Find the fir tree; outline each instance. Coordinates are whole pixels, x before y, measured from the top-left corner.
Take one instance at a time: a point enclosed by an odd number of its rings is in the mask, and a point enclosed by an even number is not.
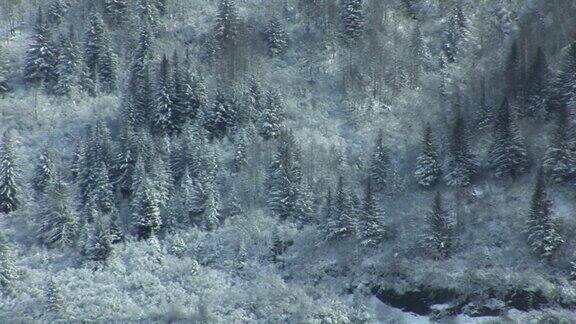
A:
[[[328,231],[328,239],[347,237],[354,234],[356,221],[354,217],[354,209],[350,193],[348,189],[345,185],[342,177],[339,177],[335,199],[333,206],[333,215],[328,221],[327,227]]]
[[[141,24],[155,28],[158,26],[158,14],[157,9],[154,2],[158,0],[137,0],[136,5],[138,16],[140,20]]]
[[[265,106],[265,96],[263,92],[260,84],[256,78],[252,77],[250,81],[249,87],[247,92],[245,95],[245,99],[243,113],[238,115],[238,122],[240,126],[245,126],[251,123],[256,123],[259,121]]]
[[[128,5],[127,0],[105,0],[105,13],[108,20],[113,25],[117,25],[121,24],[127,13]]]
[[[283,103],[281,98],[278,93],[272,92],[268,92],[266,100],[266,104],[262,113],[261,118],[259,132],[263,139],[267,140],[275,138],[279,136],[281,132],[284,127],[283,121],[284,117],[284,112]]]
[[[247,147],[248,141],[246,133],[244,131],[240,131],[235,138],[234,145],[233,167],[233,171],[236,173],[240,172],[248,165],[247,158]]]
[[[543,162],[543,169],[545,173],[551,181],[558,183],[566,182],[572,178],[576,170],[575,141],[569,109],[567,106],[557,111],[555,132],[552,143],[549,146],[545,154]]]
[[[528,158],[524,142],[512,113],[507,99],[504,99],[501,107],[497,114],[494,129],[493,142],[489,154],[489,159],[497,177],[510,176],[513,178],[525,171],[528,164]]]
[[[469,35],[468,26],[468,22],[464,14],[461,3],[456,3],[453,7],[453,9],[447,21],[445,34],[446,39],[444,45],[442,46],[443,52],[447,60],[447,63],[452,63],[456,61],[462,52],[464,43],[467,41]]]
[[[213,103],[213,109],[207,117],[205,128],[209,131],[212,138],[221,139],[229,133],[235,124],[236,111],[235,110],[235,103],[222,92],[223,91],[218,90]]]
[[[128,99],[133,109],[134,127],[144,126],[148,126],[153,108],[152,88],[150,74],[150,65],[153,57],[152,42],[152,36],[147,26],[143,25],[140,29],[140,33],[138,43],[133,55],[129,73],[128,95]]]
[[[1,98],[7,93],[11,90],[11,89],[8,82],[9,73],[8,64],[5,51],[2,44],[0,44],[0,98]]]
[[[116,57],[112,49],[107,29],[100,15],[97,13],[92,15],[90,20],[89,27],[86,37],[84,60],[88,69],[89,77],[94,84],[98,86],[101,91],[106,94],[110,94],[116,90],[117,66]]]
[[[108,214],[113,210],[114,206],[114,194],[112,185],[110,181],[107,165],[103,162],[99,162],[95,167],[93,171],[93,184],[91,187],[90,194],[94,196],[96,204],[97,204],[98,210],[104,214]]]
[[[521,94],[522,88],[522,69],[520,60],[520,56],[518,46],[516,40],[512,46],[507,59],[505,72],[506,84],[506,93],[508,98],[514,100]]]
[[[558,230],[558,225],[552,214],[552,201],[547,197],[546,186],[543,172],[541,169],[537,176],[536,183],[532,199],[530,211],[527,223],[527,234],[528,244],[535,253],[544,260],[549,261],[564,241]]]
[[[111,236],[109,230],[99,220],[96,224],[94,237],[90,251],[92,260],[97,261],[107,262],[114,254],[114,249]]]
[[[398,176],[390,157],[388,149],[384,146],[383,139],[383,132],[381,131],[377,135],[375,146],[373,150],[369,171],[375,191],[389,195],[394,194],[398,188]]]
[[[14,141],[9,130],[4,135],[0,154],[0,211],[7,214],[16,210],[21,206],[21,191],[18,179],[19,167],[18,167],[16,154],[14,146]]]
[[[416,23],[413,32],[411,36],[410,45],[410,51],[412,55],[413,62],[411,68],[411,78],[413,83],[417,83],[419,78],[422,73],[430,68],[431,58],[431,54],[422,34],[419,23]]]
[[[205,208],[204,215],[202,223],[204,229],[210,231],[216,229],[219,225],[219,220],[220,214],[219,207],[219,201],[216,190],[211,186],[207,193],[207,198],[205,204]]]
[[[441,259],[448,257],[454,246],[454,228],[453,223],[447,211],[444,209],[440,192],[437,192],[435,196],[433,205],[426,218],[426,230],[424,237],[425,245],[436,258]]]
[[[50,76],[52,73],[56,59],[56,53],[51,42],[51,35],[48,27],[45,22],[43,14],[40,8],[34,28],[33,40],[26,53],[24,71],[24,79],[27,84],[34,85],[40,85],[48,81]]]
[[[160,228],[161,224],[159,205],[156,195],[152,192],[152,186],[149,180],[145,180],[142,190],[138,199],[138,203],[136,207],[136,216],[135,214],[138,240],[147,240],[154,236],[156,231]]]
[[[190,120],[192,107],[190,103],[191,99],[188,90],[187,78],[189,78],[188,71],[183,68],[178,57],[177,51],[174,51],[172,62],[172,69],[171,82],[170,97],[172,104],[172,123],[176,133],[181,133],[186,123]]]
[[[275,16],[269,22],[266,32],[267,41],[268,45],[268,52],[271,57],[275,57],[280,56],[286,51],[287,47],[287,37],[286,33],[281,25],[279,20]]]
[[[573,42],[565,49],[561,60],[559,69],[552,83],[550,88],[548,110],[549,108],[549,113],[555,113],[567,105],[574,96],[574,89],[576,89],[576,42]]]
[[[239,36],[239,20],[237,12],[236,5],[234,0],[219,0],[218,12],[214,29],[215,37],[218,43],[219,49],[222,51],[228,51],[236,47]]]
[[[64,246],[70,246],[73,242],[76,236],[77,228],[77,219],[73,208],[69,189],[67,185],[60,181],[56,181],[48,188],[42,202],[42,207],[39,216],[39,223],[38,236],[42,242],[49,247]]]
[[[481,84],[481,89],[480,96],[477,108],[476,117],[476,125],[479,130],[489,129],[493,124],[494,117],[491,106],[487,103],[486,88],[485,81],[486,80],[482,79]]]
[[[283,220],[289,219],[293,220],[302,218],[298,206],[301,202],[302,194],[300,190],[302,181],[301,158],[300,150],[292,132],[285,132],[279,140],[277,152],[274,157],[268,171],[267,182],[269,197],[268,203],[272,211]]]
[[[423,138],[423,150],[421,154],[417,159],[415,175],[417,182],[424,187],[432,187],[438,182],[441,173],[440,164],[438,158],[438,152],[432,136],[432,131],[430,125],[425,126]]]
[[[384,239],[386,232],[384,225],[382,224],[381,217],[374,195],[370,178],[368,178],[366,186],[365,194],[357,230],[357,234],[362,245],[372,246],[378,244]]]
[[[477,170],[477,163],[476,158],[470,151],[470,146],[464,118],[461,115],[459,107],[456,107],[455,118],[452,128],[452,132],[450,140],[449,153],[449,157],[447,165],[447,171],[445,174],[444,178],[447,184],[452,187],[464,187],[470,185],[473,177]]]
[[[0,233],[0,287],[4,293],[11,293],[14,281],[17,277],[17,273],[12,254],[12,252],[4,235]]]
[[[550,84],[551,73],[548,67],[545,53],[542,47],[538,47],[537,54],[528,72],[526,90],[526,98],[527,116],[536,119],[540,119],[545,115],[546,111],[547,99],[550,87],[549,82]]]
[[[64,5],[62,4],[61,0],[52,0],[49,5],[48,8],[47,15],[47,19],[50,24],[54,26],[59,25],[62,21],[64,17],[65,11]]]
[[[165,55],[162,60],[158,74],[158,79],[155,102],[155,108],[152,120],[152,132],[160,136],[172,135],[176,129],[176,125],[174,125],[173,108],[173,103],[170,94],[171,85],[169,71],[170,71],[169,62]]]
[[[83,75],[82,66],[80,61],[78,45],[76,41],[76,37],[73,29],[71,28],[68,35],[61,34],[59,37],[59,53],[56,66],[56,70],[57,80],[53,90],[54,94],[62,96],[70,96],[74,91],[79,89],[82,85]]]
[[[54,179],[55,174],[55,169],[52,156],[52,152],[48,149],[44,149],[39,156],[38,161],[36,165],[34,170],[34,174],[32,180],[32,186],[37,193],[41,194],[45,193],[46,188],[51,184]]]
[[[124,241],[124,234],[120,225],[118,217],[119,217],[118,213],[115,209],[115,211],[111,213],[110,221],[110,225],[108,230],[110,238],[112,244],[117,244]]]
[[[62,295],[61,289],[58,283],[52,278],[50,280],[46,289],[47,308],[51,312],[55,313],[59,313],[63,309],[64,305],[64,299]]]
[[[351,46],[359,40],[362,36],[364,32],[365,18],[363,12],[363,0],[345,0],[343,4],[342,13],[342,34],[345,44]]]

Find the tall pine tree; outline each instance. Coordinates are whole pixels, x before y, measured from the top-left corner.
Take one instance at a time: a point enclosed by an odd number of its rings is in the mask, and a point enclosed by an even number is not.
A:
[[[574,136],[574,130],[572,126],[571,117],[569,107],[565,106],[557,111],[555,133],[549,146],[545,154],[543,162],[543,169],[545,173],[551,181],[558,183],[566,182],[572,178],[576,169],[576,142]]]
[[[440,164],[438,158],[438,152],[435,144],[430,125],[425,125],[423,137],[423,150],[421,154],[417,159],[415,175],[417,182],[424,187],[429,187],[433,186],[438,182],[441,173]]]
[[[476,158],[471,152],[469,140],[466,128],[465,120],[461,114],[459,106],[456,106],[455,110],[455,114],[450,141],[448,163],[444,178],[447,184],[452,187],[464,187],[470,185],[473,177],[477,170],[478,162],[477,164]]]
[[[104,22],[99,14],[95,13],[91,17],[88,30],[86,34],[84,58],[88,71],[88,75],[92,82],[96,85],[98,90],[106,94],[109,94],[116,91],[117,85],[117,60],[110,43],[109,34]]]
[[[4,133],[0,155],[0,211],[7,214],[16,210],[21,206],[21,191],[19,181],[18,179],[19,169],[17,162],[17,158],[14,146],[14,141],[10,131]]]
[[[453,249],[455,236],[453,223],[448,212],[444,209],[440,192],[437,192],[435,196],[432,208],[427,215],[425,220],[426,224],[426,230],[424,236],[424,241],[425,245],[436,258],[441,259],[447,258]]]
[[[525,145],[507,99],[504,100],[496,117],[494,129],[493,142],[489,154],[491,165],[497,177],[510,176],[514,178],[525,170],[528,164],[528,159]]]

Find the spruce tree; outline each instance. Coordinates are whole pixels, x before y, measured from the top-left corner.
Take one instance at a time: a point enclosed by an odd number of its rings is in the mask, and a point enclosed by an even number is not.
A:
[[[550,84],[551,73],[549,69],[545,53],[543,47],[538,47],[537,54],[528,72],[526,90],[526,102],[525,104],[527,109],[526,113],[528,117],[535,119],[541,119],[545,116],[548,97],[547,97],[550,90]]]
[[[521,93],[523,84],[522,75],[523,71],[521,65],[519,49],[516,41],[515,40],[508,55],[506,63],[505,75],[506,83],[506,96],[512,100],[515,100]]]
[[[301,158],[301,153],[297,143],[292,132],[284,132],[279,140],[278,147],[268,171],[267,182],[267,187],[269,195],[268,203],[270,208],[280,219],[284,220],[288,219],[295,220],[301,218],[299,206],[302,198],[301,187],[302,181]]]
[[[105,0],[105,14],[109,22],[113,25],[120,25],[123,21],[127,14],[128,4],[127,0]]]
[[[576,86],[576,40],[566,48],[563,53],[559,69],[552,82],[550,88],[548,108],[550,113],[555,113],[570,103],[570,100],[574,97]]]
[[[283,27],[277,17],[273,17],[269,22],[267,27],[266,34],[268,46],[268,52],[271,57],[277,57],[283,55],[287,48],[287,36],[285,31]]]
[[[86,36],[84,60],[86,64],[91,81],[96,85],[101,92],[108,94],[115,92],[117,87],[117,67],[116,56],[113,51],[110,42],[108,31],[100,15],[96,13],[91,16],[88,30]]]
[[[212,110],[207,117],[205,128],[209,131],[212,138],[221,139],[230,133],[231,129],[235,126],[236,109],[235,104],[222,90],[218,90],[214,99]]]
[[[356,221],[350,192],[346,186],[342,177],[339,177],[335,200],[333,204],[333,215],[328,221],[327,227],[329,239],[334,239],[346,237],[353,235],[355,232]]]
[[[548,262],[564,241],[559,232],[558,225],[552,214],[552,201],[547,197],[546,186],[543,170],[540,170],[537,176],[536,183],[532,199],[531,206],[527,222],[527,238],[530,248],[541,258]]]
[[[381,217],[374,194],[372,187],[371,179],[369,177],[366,184],[365,193],[357,229],[357,234],[362,245],[371,246],[376,245],[382,241],[386,234],[386,229],[382,222]]]
[[[576,170],[576,157],[574,131],[572,125],[569,109],[567,106],[557,111],[555,133],[549,146],[545,154],[543,162],[543,170],[550,180],[556,183],[562,183],[568,181],[573,177]]]
[[[188,76],[188,71],[184,68],[179,59],[177,51],[174,51],[172,59],[172,69],[171,80],[170,97],[172,104],[172,123],[176,134],[177,133],[181,133],[186,123],[190,120],[191,114],[190,99],[189,97],[187,80]]]
[[[139,240],[147,240],[154,236],[156,231],[160,228],[161,224],[159,205],[158,199],[153,191],[150,180],[145,180],[143,187],[137,200],[136,211],[135,216],[136,222],[137,236]]]
[[[383,132],[379,131],[373,151],[370,163],[369,172],[375,191],[381,193],[388,195],[394,194],[398,188],[398,174],[391,160],[389,150],[384,146],[383,139]]]
[[[13,139],[10,130],[4,133],[0,155],[0,211],[7,214],[16,210],[21,206],[21,191],[18,178],[19,170]]]
[[[51,0],[51,1],[48,7],[47,16],[48,24],[49,22],[52,26],[56,26],[60,24],[64,18],[65,10],[63,3],[59,0]]]
[[[176,129],[176,125],[174,125],[173,108],[173,103],[170,94],[171,85],[170,78],[170,69],[169,62],[165,54],[162,60],[157,79],[157,86],[155,100],[155,107],[152,119],[152,132],[160,136],[168,136],[173,134]]]
[[[234,142],[233,168],[233,171],[236,173],[241,172],[247,165],[247,147],[248,141],[246,133],[243,130],[236,135]]]
[[[50,280],[46,289],[47,308],[51,312],[55,313],[59,313],[63,309],[64,305],[64,299],[62,295],[61,289],[58,283],[52,278]]]
[[[111,213],[110,222],[108,230],[112,244],[116,244],[124,241],[124,234],[122,229],[120,225],[119,216],[119,214],[117,210],[113,210],[115,211]]]
[[[343,39],[346,45],[351,46],[355,44],[363,35],[364,31],[365,19],[363,11],[363,0],[345,0],[343,4],[342,12],[341,16],[342,22],[342,33]]]
[[[440,192],[437,192],[435,196],[432,208],[428,213],[425,220],[426,224],[426,230],[424,236],[424,243],[434,257],[438,259],[443,259],[449,256],[449,255],[453,249],[455,236],[453,223],[447,211],[444,209]]]
[[[497,177],[511,176],[513,178],[525,171],[528,164],[528,158],[523,138],[522,138],[514,116],[511,110],[507,99],[504,100],[496,117],[494,129],[493,142],[489,152],[490,163]]]
[[[251,123],[255,124],[259,121],[265,106],[266,99],[260,84],[256,78],[252,77],[250,81],[248,90],[245,95],[244,106],[243,112],[238,117],[238,122],[241,126],[245,126]]]
[[[107,262],[114,254],[114,249],[111,236],[109,230],[103,225],[101,221],[98,221],[96,224],[94,237],[90,251],[91,252],[90,256],[92,260],[97,261]]]
[[[454,6],[447,20],[445,32],[445,37],[446,39],[442,49],[448,63],[452,63],[457,60],[463,50],[463,45],[468,39],[469,34],[468,25],[468,21],[465,16],[461,3],[457,2]]]
[[[239,36],[239,20],[237,12],[236,5],[234,0],[219,0],[218,12],[214,29],[215,36],[220,50],[225,52],[235,48],[237,44]]]
[[[494,118],[491,106],[487,103],[486,87],[484,78],[482,78],[479,102],[478,101],[476,116],[476,127],[480,130],[488,129],[493,126]]]
[[[39,9],[37,19],[33,31],[32,42],[26,52],[24,70],[24,79],[27,84],[32,85],[41,85],[48,81],[53,71],[56,58],[56,53],[51,40],[51,35],[41,9]]]
[[[444,179],[449,186],[454,187],[464,187],[470,185],[473,177],[477,171],[478,164],[475,157],[470,151],[470,145],[465,122],[458,106],[457,105],[450,139],[449,154],[446,173],[445,174]]]
[[[209,189],[207,193],[207,198],[205,204],[205,208],[204,215],[202,223],[204,229],[210,231],[215,230],[219,225],[220,220],[219,219],[220,215],[220,211],[218,195],[213,184]]]
[[[5,51],[2,44],[0,44],[0,98],[1,98],[12,89],[10,87],[8,82],[9,72],[7,59]]]
[[[136,7],[139,19],[141,24],[152,27],[153,29],[157,27],[159,22],[158,21],[158,14],[157,9],[154,2],[158,0],[136,0]]]
[[[109,214],[113,210],[114,206],[114,194],[112,184],[111,184],[107,166],[104,162],[99,162],[92,171],[94,176],[93,179],[93,184],[89,194],[93,195],[99,211],[105,214]]]
[[[14,281],[17,277],[17,273],[13,258],[12,252],[4,235],[0,233],[0,287],[4,293],[10,293],[12,290]]]
[[[424,187],[432,187],[438,182],[441,173],[440,164],[438,158],[438,152],[432,134],[432,130],[429,124],[424,128],[423,141],[423,150],[421,154],[417,159],[415,175],[417,182]]]
[[[75,90],[79,90],[82,86],[83,74],[83,67],[80,60],[79,54],[79,50],[74,31],[71,27],[68,35],[60,34],[58,44],[59,44],[58,57],[56,67],[56,72],[57,80],[53,89],[54,94],[62,96],[70,96]]]
[[[55,167],[53,161],[52,152],[48,149],[44,149],[38,157],[38,161],[36,165],[34,170],[34,174],[32,180],[32,186],[37,193],[41,194],[45,193],[46,188],[51,184],[54,179],[55,175]]]
[[[267,140],[271,139],[276,138],[280,135],[282,130],[284,127],[283,121],[284,119],[284,109],[282,99],[276,92],[271,91],[267,93],[266,103],[264,109],[261,115],[261,119],[259,129],[259,133],[263,139]]]
[[[410,69],[411,78],[413,83],[416,84],[419,79],[421,74],[429,69],[432,60],[430,52],[422,34],[421,28],[419,23],[416,23],[410,39],[410,50],[412,57],[412,65]]]
[[[71,246],[76,237],[77,231],[77,218],[74,210],[72,204],[69,186],[61,181],[56,181],[51,184],[43,198],[42,206],[39,212],[39,226],[37,235],[41,241],[49,247],[58,247]]]

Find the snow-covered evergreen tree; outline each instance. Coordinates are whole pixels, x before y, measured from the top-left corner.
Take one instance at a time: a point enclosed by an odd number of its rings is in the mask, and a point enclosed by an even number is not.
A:
[[[514,178],[521,173],[525,171],[528,165],[528,159],[525,145],[507,99],[504,100],[497,114],[494,129],[493,142],[489,154],[490,163],[497,177],[510,176]]]
[[[12,292],[14,280],[18,279],[17,278],[17,271],[15,266],[13,257],[11,249],[8,243],[4,234],[0,233],[0,287],[3,294],[6,294]]]
[[[221,139],[230,133],[235,124],[236,112],[236,103],[226,94],[219,89],[216,93],[212,106],[212,111],[210,111],[207,117],[205,125],[206,128],[210,133],[213,138]]]
[[[544,49],[540,46],[537,51],[537,54],[528,71],[526,90],[526,115],[531,118],[536,119],[541,119],[545,116],[548,102],[548,96],[550,89],[551,72],[549,69]]]
[[[14,145],[14,140],[10,131],[6,131],[3,136],[0,154],[0,211],[7,214],[16,210],[21,206],[21,188],[18,177],[20,172]]]
[[[161,224],[159,205],[157,197],[153,191],[151,181],[146,179],[137,199],[137,203],[135,213],[136,226],[138,239],[143,240],[147,240],[154,236],[156,231],[160,228]]]
[[[104,225],[101,221],[97,221],[95,228],[95,232],[90,251],[90,256],[92,260],[97,261],[107,262],[114,254],[114,248],[110,232]]]
[[[344,178],[339,177],[335,198],[326,226],[328,239],[336,239],[350,236],[355,234],[356,220],[350,192],[344,182]]]
[[[108,94],[115,92],[117,87],[117,60],[110,43],[109,33],[99,13],[95,13],[91,17],[88,30],[86,34],[84,58],[91,81],[96,85],[101,92]]]
[[[478,165],[475,155],[471,153],[471,150],[469,140],[464,118],[461,114],[459,107],[456,107],[455,118],[452,127],[452,131],[450,139],[449,154],[446,173],[445,174],[444,179],[449,186],[454,187],[464,187],[471,184],[473,176],[476,174]]]
[[[56,68],[57,81],[53,89],[54,94],[62,96],[68,96],[81,87],[83,79],[83,67],[80,60],[79,49],[74,31],[71,27],[68,35],[61,34],[58,41],[59,47]]]
[[[398,189],[399,185],[398,173],[391,159],[389,149],[384,145],[383,132],[379,131],[376,139],[374,148],[372,152],[372,156],[370,161],[369,172],[375,191],[387,195],[394,195]]]
[[[38,215],[39,219],[38,238],[49,247],[58,247],[71,246],[77,235],[78,223],[76,214],[72,204],[69,186],[61,181],[55,181],[48,189],[43,198],[41,208]]]
[[[104,162],[99,162],[92,171],[94,176],[93,179],[93,185],[91,189],[90,195],[94,196],[96,203],[100,212],[104,214],[108,214],[113,210],[114,206],[114,194],[112,184],[111,184],[107,166]]]
[[[537,177],[529,214],[527,222],[527,235],[528,243],[532,250],[541,258],[549,261],[564,241],[559,232],[558,223],[553,217],[552,206],[552,202],[547,196],[545,180],[543,170],[539,170]]]
[[[447,19],[445,33],[445,42],[442,47],[443,51],[448,63],[454,63],[462,53],[464,45],[469,39],[469,22],[465,15],[461,2],[457,1],[452,7],[452,11]]]
[[[285,31],[278,18],[274,16],[269,22],[267,27],[266,34],[268,46],[268,52],[271,57],[275,57],[280,56],[286,51],[287,47],[287,36]]]
[[[34,174],[32,180],[32,186],[37,193],[41,194],[45,193],[46,188],[51,184],[54,179],[55,175],[55,167],[53,161],[53,155],[50,149],[44,149],[39,156],[37,163],[34,170]]]
[[[61,311],[64,307],[64,300],[61,289],[58,283],[52,278],[51,277],[46,288],[46,302],[47,308],[50,312],[57,313]]]
[[[117,25],[121,24],[126,16],[128,7],[128,0],[105,0],[105,13],[108,20],[113,25]]]
[[[297,143],[292,132],[284,132],[279,139],[277,151],[268,170],[267,183],[267,187],[269,196],[268,203],[271,210],[279,217],[284,220],[289,219],[294,220],[300,218],[298,206],[302,198],[300,188],[302,181],[301,158],[301,153]]]
[[[376,245],[384,239],[387,232],[381,218],[381,213],[378,207],[376,199],[375,199],[370,177],[368,179],[366,185],[365,193],[361,212],[359,215],[358,225],[356,231],[362,245],[371,246]]]
[[[282,99],[279,94],[273,91],[269,91],[267,95],[266,102],[264,109],[261,115],[261,119],[259,129],[259,134],[266,140],[279,137],[284,127],[284,109]]]
[[[24,69],[24,79],[28,85],[41,85],[45,82],[49,81],[49,77],[53,73],[54,65],[56,61],[56,52],[51,41],[51,34],[44,17],[41,8],[39,10],[36,22],[34,26],[34,32],[32,37],[32,41],[26,53]]]
[[[441,259],[448,257],[453,250],[455,237],[454,229],[454,225],[448,212],[444,209],[442,199],[440,192],[436,192],[432,208],[428,213],[425,220],[426,224],[426,228],[424,236],[424,241],[425,245],[436,258]]]
[[[506,67],[504,72],[506,81],[506,94],[509,99],[513,101],[521,94],[523,85],[523,73],[520,59],[520,55],[517,42],[513,42],[512,46],[507,58]]]
[[[342,23],[342,34],[344,41],[348,46],[352,46],[354,44],[363,36],[365,25],[365,18],[363,10],[363,0],[345,0],[342,5],[342,11],[341,15]]]
[[[566,106],[557,110],[556,116],[555,134],[544,156],[543,163],[543,169],[547,177],[552,181],[558,183],[566,182],[572,178],[576,169],[576,153],[575,149],[576,141],[574,134],[569,107]]]
[[[236,5],[234,0],[219,0],[218,11],[214,29],[215,37],[218,43],[219,49],[223,51],[228,51],[236,46],[239,38],[239,26],[240,22],[238,16]]]
[[[423,149],[421,154],[417,159],[415,174],[417,182],[424,187],[430,187],[435,185],[438,181],[440,177],[441,171],[440,165],[438,157],[438,153],[430,125],[425,126],[423,136]]]
[[[574,98],[576,86],[576,42],[573,42],[565,49],[561,60],[559,69],[553,81],[550,88],[548,109],[549,107],[549,112],[555,113],[570,103],[570,99]]]
[[[47,19],[50,24],[54,26],[59,25],[63,20],[65,12],[65,8],[61,0],[51,0],[48,7],[47,14]]]
[[[157,79],[157,86],[155,100],[155,107],[152,119],[152,132],[160,136],[172,135],[176,130],[177,126],[174,124],[173,107],[172,97],[170,95],[171,91],[170,72],[170,68],[168,58],[164,55],[163,59],[162,59]]]
[[[480,96],[477,107],[476,118],[476,127],[480,130],[488,129],[493,126],[494,120],[494,116],[491,105],[487,101],[486,86],[485,81],[486,80],[482,79],[481,84]]]
[[[8,62],[7,60],[6,51],[2,44],[0,44],[0,98],[1,98],[12,89],[11,88],[8,83],[9,73]]]

